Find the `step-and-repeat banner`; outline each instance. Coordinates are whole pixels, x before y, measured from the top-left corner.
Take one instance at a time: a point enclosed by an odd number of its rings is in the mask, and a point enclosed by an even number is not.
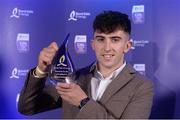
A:
[[[90,42],[93,37],[92,22],[97,14],[105,10],[114,10],[123,12],[128,14],[132,22],[132,33],[131,37],[133,41],[133,46],[126,57],[127,62],[131,63],[136,70],[145,75],[153,81],[155,86],[155,93],[154,102],[151,115],[151,118],[180,118],[180,46],[179,48],[180,42],[180,15],[178,11],[180,11],[180,0],[77,0],[37,0],[1,0],[0,3],[0,81],[0,118],[61,118],[62,114],[62,110],[58,109],[31,116],[25,116],[18,113],[17,106],[19,95],[24,83],[28,70],[36,66],[38,61],[38,56],[41,49],[49,45],[52,41],[56,41],[60,46],[66,35],[70,33],[69,43],[68,48],[76,69],[77,69],[87,66],[95,60],[95,56],[90,46]]]

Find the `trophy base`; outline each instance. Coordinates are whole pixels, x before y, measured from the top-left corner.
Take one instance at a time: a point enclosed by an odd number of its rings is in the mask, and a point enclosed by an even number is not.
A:
[[[69,83],[73,82],[71,78],[70,77],[66,77],[64,78],[57,78],[59,79],[52,78],[51,77],[50,82],[55,85],[59,82],[62,83],[66,83],[71,84]]]

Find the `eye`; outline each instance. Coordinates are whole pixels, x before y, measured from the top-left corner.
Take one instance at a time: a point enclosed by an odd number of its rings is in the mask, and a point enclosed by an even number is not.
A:
[[[112,42],[115,43],[119,42],[121,40],[118,38],[112,38]]]
[[[104,42],[104,38],[97,38],[97,40],[96,38],[97,42]]]

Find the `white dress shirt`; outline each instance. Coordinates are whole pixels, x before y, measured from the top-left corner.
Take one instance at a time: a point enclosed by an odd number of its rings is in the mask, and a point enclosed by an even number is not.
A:
[[[126,64],[126,62],[123,62],[125,63],[121,66],[108,76],[109,77],[104,78],[101,73],[97,70],[97,66],[94,74],[94,75],[91,80],[91,94],[92,98],[96,101],[100,100],[100,99],[102,96],[107,87],[112,81],[113,80],[117,77],[118,74],[122,71]]]

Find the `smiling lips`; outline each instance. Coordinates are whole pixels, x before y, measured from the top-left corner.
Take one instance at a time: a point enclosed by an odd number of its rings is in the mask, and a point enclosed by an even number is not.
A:
[[[114,55],[115,54],[104,54],[102,55],[105,60],[111,60]]]

